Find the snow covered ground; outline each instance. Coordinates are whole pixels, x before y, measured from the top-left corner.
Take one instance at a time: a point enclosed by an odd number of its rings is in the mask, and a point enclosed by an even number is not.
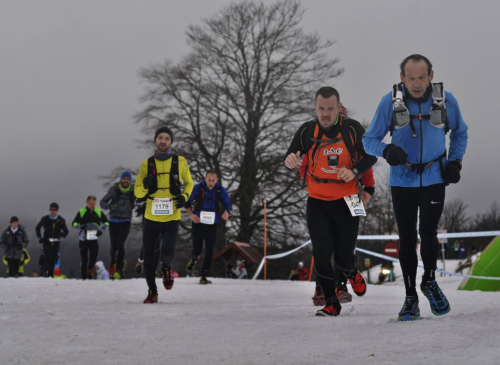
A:
[[[370,285],[364,298],[355,297],[352,303],[344,305],[340,316],[335,318],[314,317],[316,309],[311,300],[315,283],[278,281],[242,281],[227,279],[213,279],[213,285],[201,286],[194,277],[177,279],[172,291],[166,292],[158,279],[160,291],[159,303],[154,305],[141,304],[147,293],[145,279],[118,281],[84,281],[35,278],[0,279],[0,364],[93,364],[338,364],[500,364],[500,293],[468,292],[456,290],[461,279],[454,277],[439,278],[441,287],[450,300],[451,312],[443,317],[435,317],[431,312],[427,300],[420,294],[422,320],[398,324],[396,318],[404,299],[404,288],[400,281],[379,286]]]

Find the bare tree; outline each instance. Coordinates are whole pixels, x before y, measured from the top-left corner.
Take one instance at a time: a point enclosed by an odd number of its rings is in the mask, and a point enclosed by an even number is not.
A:
[[[469,219],[466,214],[467,206],[461,199],[456,199],[445,203],[440,223],[440,227],[447,230],[449,232],[462,232],[467,230],[467,226]]]
[[[314,92],[344,71],[337,66],[338,59],[329,58],[325,52],[334,42],[327,40],[323,42],[319,34],[306,34],[299,25],[304,13],[298,1],[281,1],[270,5],[249,1],[231,4],[198,25],[190,25],[186,35],[193,51],[178,63],[169,61],[144,68],[140,71],[140,77],[146,84],[146,91],[141,100],[145,106],[136,116],[136,122],[142,126],[142,131],[147,137],[144,146],[150,146],[152,131],[163,125],[169,125],[174,131],[173,149],[188,159],[191,171],[195,179],[202,179],[207,168],[214,169],[230,193],[233,209],[230,222],[222,229],[223,234],[241,241],[260,244],[263,218],[263,200],[267,197],[270,242],[286,243],[304,237],[303,219],[305,191],[298,176],[289,174],[282,166],[282,158],[299,122],[305,121],[311,115]]]

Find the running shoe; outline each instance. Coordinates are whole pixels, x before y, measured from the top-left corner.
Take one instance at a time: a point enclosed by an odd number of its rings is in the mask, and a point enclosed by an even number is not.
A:
[[[87,269],[87,279],[93,279],[94,277],[94,275],[92,269]]]
[[[199,283],[203,285],[211,284],[213,283],[209,280],[208,280],[206,276],[202,276],[202,277],[199,282]]]
[[[110,276],[113,276],[116,271],[116,263],[112,263],[109,265],[109,269],[108,269]]]
[[[323,292],[319,290],[315,290],[314,296],[312,297],[313,303],[316,306],[324,306],[326,302],[325,299],[324,293]]]
[[[420,316],[420,312],[418,304],[419,304],[419,301],[417,296],[407,296],[405,299],[404,305],[398,315],[398,321],[402,322],[405,321],[411,321],[418,320]]]
[[[138,260],[137,264],[136,262],[135,270],[137,274],[142,274],[143,270],[143,261],[139,259]]]
[[[196,266],[197,260],[195,260],[191,259],[188,263],[186,267],[186,271],[187,275],[191,275],[192,272],[195,266]]]
[[[335,297],[333,298],[329,298],[326,302],[326,303],[325,307],[320,310],[316,311],[316,316],[321,316],[332,317],[337,316],[339,315],[341,310],[341,306],[337,298]]]
[[[424,285],[423,281],[420,286],[422,292],[430,302],[431,310],[433,314],[437,316],[441,316],[446,314],[451,311],[450,305],[446,297],[442,292],[435,280],[425,283]]]
[[[340,303],[347,303],[352,302],[352,296],[348,291],[347,287],[343,286],[341,286],[335,288],[337,297]]]
[[[355,275],[351,275],[348,279],[352,287],[355,294],[359,296],[363,296],[366,292],[367,287],[366,282],[364,278],[361,274],[357,268],[355,271]]]
[[[163,284],[166,290],[171,290],[174,284],[174,279],[172,275],[172,271],[170,266],[170,268],[166,268],[162,267],[161,271],[162,271],[163,280]]]
[[[154,292],[151,290],[148,291],[148,295],[147,297],[144,301],[145,304],[150,304],[159,302],[158,301],[158,293]]]
[[[123,278],[123,274],[121,272],[117,271],[116,270],[112,277],[115,280],[119,280]]]

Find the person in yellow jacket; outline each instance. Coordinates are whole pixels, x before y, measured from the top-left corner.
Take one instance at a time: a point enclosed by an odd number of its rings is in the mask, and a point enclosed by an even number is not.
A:
[[[21,251],[23,252],[23,256],[20,261],[20,267],[19,265],[18,275],[19,277],[24,276],[24,268],[26,264],[30,261],[30,256],[27,250],[25,248]],[[5,255],[4,257],[3,255],[3,262],[6,266],[7,264],[7,276],[9,276],[8,262]]]
[[[156,150],[154,156],[142,162],[136,182],[134,193],[137,198],[147,198],[143,227],[144,269],[149,291],[144,303],[156,303],[158,299],[158,293],[155,281],[155,269],[154,262],[155,242],[160,234],[162,237],[162,245],[161,252],[163,284],[167,291],[173,288],[174,281],[171,264],[173,260],[181,215],[181,209],[185,204],[193,189],[194,185],[186,159],[173,153],[170,147],[173,142],[173,134],[169,127],[161,127],[156,131],[154,139]],[[181,182],[184,186],[183,192],[181,188]]]

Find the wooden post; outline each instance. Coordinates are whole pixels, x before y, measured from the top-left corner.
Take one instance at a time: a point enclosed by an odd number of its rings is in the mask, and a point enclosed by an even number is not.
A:
[[[265,197],[264,199],[264,261],[265,259],[264,266],[264,280],[267,280],[267,260],[265,257],[267,254],[267,209],[267,205]]]
[[[314,264],[314,256],[312,256],[310,269],[309,274],[309,281],[313,280],[312,279],[312,275]]]

